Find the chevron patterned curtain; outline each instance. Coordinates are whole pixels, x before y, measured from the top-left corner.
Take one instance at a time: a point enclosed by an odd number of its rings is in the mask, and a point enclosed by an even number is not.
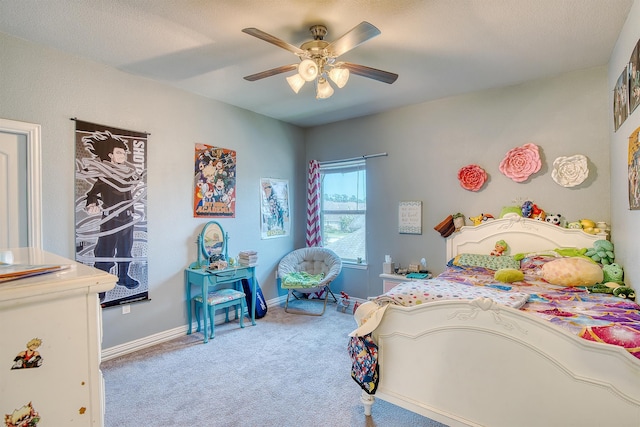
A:
[[[309,165],[307,207],[307,218],[306,241],[306,246],[311,247],[322,246],[320,215],[320,197],[321,193],[320,188],[320,167],[319,162],[315,160],[310,160]]]

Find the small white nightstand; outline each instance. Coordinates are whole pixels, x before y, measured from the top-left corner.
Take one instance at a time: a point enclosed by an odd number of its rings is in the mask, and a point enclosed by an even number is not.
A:
[[[384,274],[384,273],[379,276],[383,281],[383,293],[387,292],[399,284],[405,282],[410,281],[425,280],[431,278],[432,276],[429,272],[426,278],[420,279],[407,278],[405,275],[391,274]]]

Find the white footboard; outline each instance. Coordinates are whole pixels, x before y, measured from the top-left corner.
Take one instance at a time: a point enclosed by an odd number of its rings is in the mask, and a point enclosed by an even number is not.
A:
[[[383,321],[373,334],[379,348],[380,380],[376,397],[451,426],[618,426],[640,426],[640,361],[621,348],[587,341],[523,312],[497,305],[490,299],[472,301],[442,301],[411,307],[392,306],[387,309]],[[370,415],[374,399],[363,392],[362,401]]]

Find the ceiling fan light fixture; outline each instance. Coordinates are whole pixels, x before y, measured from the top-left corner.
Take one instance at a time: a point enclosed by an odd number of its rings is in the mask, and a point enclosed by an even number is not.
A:
[[[343,88],[346,84],[349,78],[350,73],[348,69],[335,67],[329,71],[329,76],[331,80],[335,83],[338,88]]]
[[[300,74],[295,73],[297,74],[287,77],[286,79],[289,85],[293,91],[297,94],[301,88],[305,83],[305,81],[300,75]]]
[[[332,96],[334,92],[334,90],[329,83],[325,78],[319,78],[317,83],[316,94],[316,98],[319,99],[324,99],[328,98]]]
[[[302,60],[298,66],[298,73],[305,81],[309,82],[314,80],[318,76],[319,72],[319,68],[315,61],[310,59]]]

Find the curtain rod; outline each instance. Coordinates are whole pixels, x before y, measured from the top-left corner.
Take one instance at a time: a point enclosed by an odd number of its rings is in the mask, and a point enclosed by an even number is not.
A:
[[[363,159],[367,159],[372,158],[386,156],[389,154],[385,152],[384,153],[380,153],[368,155],[363,155],[363,156],[337,160],[329,161],[319,162],[319,165],[346,162]]]

